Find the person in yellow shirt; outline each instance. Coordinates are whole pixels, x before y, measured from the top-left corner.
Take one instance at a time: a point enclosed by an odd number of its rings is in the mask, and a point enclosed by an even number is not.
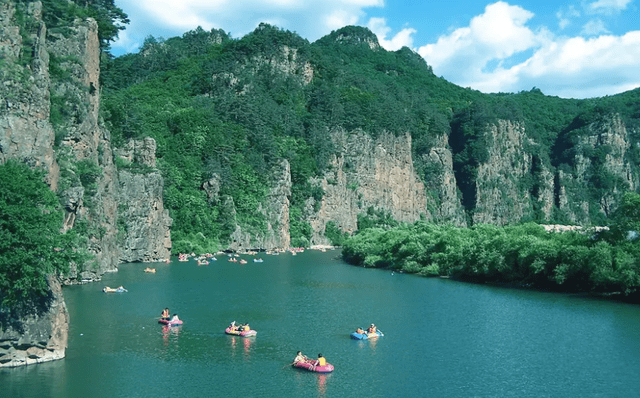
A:
[[[316,364],[316,366],[325,366],[326,364],[326,359],[322,356],[321,352],[319,355],[318,353],[318,358]]]
[[[243,331],[246,332],[250,331],[250,327],[248,323],[244,325]]]

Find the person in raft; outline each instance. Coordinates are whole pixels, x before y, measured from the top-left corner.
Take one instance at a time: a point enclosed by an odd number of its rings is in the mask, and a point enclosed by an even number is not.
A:
[[[374,334],[378,331],[377,330],[376,326],[372,323],[368,330],[368,334]]]
[[[169,320],[170,316],[170,312],[168,308],[165,308],[162,312],[161,318],[165,320]]]
[[[250,327],[248,323],[244,325],[243,330],[245,332],[246,332],[250,331]]]
[[[359,334],[365,334],[365,332],[362,328],[359,327],[356,329],[356,333]]]
[[[171,322],[179,321],[178,315],[177,314],[173,314],[173,316],[171,320]]]
[[[308,358],[304,355],[303,355],[301,351],[298,351],[295,358],[294,359],[293,364],[295,364],[301,362],[307,362],[308,360]]]
[[[321,352],[319,355],[318,353],[318,358],[316,362],[315,366],[325,366],[326,364],[326,359],[322,356]]]

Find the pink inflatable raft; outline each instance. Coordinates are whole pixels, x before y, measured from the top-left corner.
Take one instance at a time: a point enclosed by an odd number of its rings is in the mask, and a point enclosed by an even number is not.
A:
[[[241,331],[236,330],[230,327],[229,326],[226,330],[225,328],[225,333],[231,335],[235,335],[243,337],[249,337],[254,336],[258,333],[255,330]]]
[[[158,323],[163,324],[170,326],[179,326],[183,324],[183,321],[181,320],[175,320],[175,321],[164,319],[160,319],[158,322]]]
[[[310,360],[309,362],[301,361],[293,363],[291,366],[303,369],[313,372],[322,373],[329,373],[334,370],[334,366],[328,363],[323,366],[315,366],[316,361]]]

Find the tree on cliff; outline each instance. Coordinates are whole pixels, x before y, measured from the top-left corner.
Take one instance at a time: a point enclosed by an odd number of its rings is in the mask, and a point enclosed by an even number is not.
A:
[[[0,167],[0,305],[10,307],[30,303],[47,294],[48,289],[47,275],[68,272],[70,262],[82,263],[88,256],[78,248],[79,238],[72,230],[64,234],[60,232],[63,220],[63,213],[56,196],[43,181],[43,171],[33,170],[23,164],[11,160]]]
[[[90,17],[96,20],[98,27],[98,33],[100,41],[100,46],[103,51],[109,51],[109,43],[117,38],[120,31],[125,29],[125,25],[129,23],[128,15],[121,9],[115,5],[114,0],[75,0],[75,2],[56,0],[43,0],[43,18],[49,29],[62,28],[66,28],[73,25],[74,18],[85,18]]]

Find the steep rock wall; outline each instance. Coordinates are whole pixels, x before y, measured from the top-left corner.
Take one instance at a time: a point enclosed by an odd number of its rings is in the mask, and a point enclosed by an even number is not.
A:
[[[55,133],[49,121],[50,110],[49,89],[49,57],[46,47],[46,27],[41,19],[42,5],[38,2],[29,4],[26,11],[27,17],[33,20],[33,31],[21,32],[15,18],[16,9],[14,2],[3,2],[0,6],[0,53],[4,59],[0,72],[0,164],[10,159],[19,159],[35,167],[41,167],[48,171],[48,182],[54,190],[57,185],[57,166],[53,149]],[[22,34],[29,36],[33,42],[33,58],[30,65],[25,65],[20,61],[24,51]]]
[[[49,277],[50,294],[44,298],[37,308],[18,318],[4,312],[0,308],[0,367],[14,367],[35,364],[64,358],[68,339],[69,317],[63,297],[60,282],[54,277]]]
[[[117,156],[133,164],[145,166],[145,173],[134,172],[124,169],[118,171],[118,197],[119,209],[118,214],[119,234],[118,247],[120,251],[120,262],[150,262],[169,258],[171,253],[171,240],[170,229],[172,222],[168,210],[163,207],[163,193],[164,181],[156,167],[156,160],[155,156],[156,144],[152,138],[147,138],[141,141],[131,140],[125,148],[116,151]]]
[[[332,168],[319,183],[325,192],[318,211],[313,211],[314,204],[310,202],[307,211],[313,231],[312,244],[324,244],[328,243],[324,235],[327,221],[334,221],[341,230],[351,233],[357,230],[357,214],[366,212],[369,207],[391,213],[396,220],[404,222],[414,222],[422,217],[431,218],[427,210],[427,201],[424,185],[417,175],[414,168],[411,147],[411,136],[407,134],[397,137],[388,133],[382,135],[375,140],[363,131],[348,132],[339,128],[332,131],[332,139],[337,153],[331,163]]]
[[[477,169],[476,192],[476,200],[473,215],[473,224],[484,223],[502,225],[521,219],[532,208],[531,199],[528,191],[522,187],[522,181],[532,170],[532,156],[523,150],[527,138],[523,126],[518,123],[501,120],[496,124],[487,125],[490,129],[486,135],[489,155],[489,160],[479,165]]]
[[[585,127],[584,131],[577,139],[572,149],[564,153],[573,153],[573,157],[565,160],[569,163],[556,169],[532,154],[537,144],[527,137],[524,125],[517,122],[503,120],[487,125],[485,136],[489,159],[477,166],[476,173],[474,206],[470,209],[473,223],[484,223],[505,225],[536,216],[548,221],[559,214],[567,222],[580,225],[592,224],[597,215],[609,216],[616,207],[619,194],[627,190],[637,190],[639,182],[638,172],[629,159],[629,152],[633,143],[625,125],[619,115],[611,114]],[[596,208],[592,207],[594,194],[599,195]],[[608,188],[597,187],[598,182]]]
[[[453,162],[452,153],[448,141],[448,136],[444,135],[437,138],[436,142],[427,155],[423,155],[423,160],[433,166],[429,175],[425,176],[428,180],[427,186],[428,204],[428,208],[433,216],[433,222],[439,222],[450,223],[457,226],[468,226],[464,209],[460,201],[456,178],[453,169]]]
[[[64,102],[64,107],[70,113],[57,128],[60,142],[57,151],[57,155],[61,169],[61,197],[70,199],[66,205],[67,214],[65,228],[74,228],[79,220],[88,223],[89,237],[89,251],[95,256],[95,260],[89,264],[81,265],[71,273],[66,283],[99,279],[103,273],[116,270],[118,262],[118,249],[116,240],[117,204],[117,172],[114,164],[109,132],[99,124],[99,108],[100,104],[99,87],[99,51],[98,25],[93,19],[79,21],[64,34],[53,34],[54,39],[48,45],[48,50],[58,61],[59,67],[68,74],[69,78],[50,82],[52,98]],[[77,162],[84,162],[100,170],[100,175],[95,177],[91,187],[85,186]]]
[[[242,229],[235,218],[235,206],[232,198],[228,197],[224,199],[223,208],[228,208],[227,212],[233,215],[232,221],[235,225],[235,230],[231,236],[230,249],[238,251],[260,248],[271,250],[278,248],[286,248],[290,246],[289,223],[289,210],[291,191],[291,174],[290,165],[287,160],[282,160],[267,171],[268,187],[267,199],[255,210],[262,215],[266,221],[266,231],[247,231]],[[215,185],[214,181],[210,182],[209,186]]]
[[[57,191],[66,209],[63,231],[75,228],[81,220],[88,236],[88,249],[96,258],[88,264],[73,264],[70,273],[63,282],[67,284],[98,280],[103,273],[116,270],[120,261],[154,261],[169,257],[171,220],[162,205],[162,179],[157,171],[141,176],[124,173],[121,191],[118,171],[114,163],[110,135],[100,121],[99,55],[98,25],[94,20],[78,21],[62,33],[49,33],[41,18],[42,6],[40,2],[17,3],[10,1],[0,3],[0,52],[3,63],[0,73],[0,164],[14,158],[47,171],[47,181],[53,191]],[[68,319],[59,284],[53,280],[47,305],[28,315],[3,312],[0,339],[0,362],[6,366],[17,366],[63,358],[65,354]],[[53,102],[67,113],[55,123],[51,123]],[[118,236],[118,220],[124,217],[132,226]],[[155,164],[155,149],[144,153],[144,162]],[[16,19],[16,7],[20,7],[27,23],[19,24]],[[119,200],[124,200],[127,211],[122,216],[118,214]],[[51,62],[64,77],[50,75]],[[128,243],[123,251],[118,245],[118,237]],[[23,37],[29,37],[32,44],[25,45]]]
[[[612,114],[592,123],[587,128],[587,134],[580,137],[575,147],[575,155],[572,160],[573,168],[571,173],[562,170],[558,172],[559,191],[558,196],[558,207],[572,223],[581,224],[589,224],[593,216],[598,213],[608,216],[617,207],[617,195],[624,190],[636,191],[639,186],[640,177],[638,171],[627,158],[632,145],[638,145],[631,142],[630,135],[625,124],[618,114]],[[605,191],[600,195],[597,208],[590,208],[587,195],[594,193],[593,178],[597,173],[610,180],[611,188]],[[607,152],[599,159],[587,155],[599,149]]]

